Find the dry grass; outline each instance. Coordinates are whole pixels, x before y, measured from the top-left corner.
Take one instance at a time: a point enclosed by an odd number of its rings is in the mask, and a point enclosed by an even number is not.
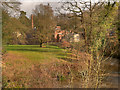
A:
[[[80,64],[74,63],[72,63],[62,60],[63,59],[59,60],[57,59],[47,63],[48,62],[34,63],[23,55],[24,54],[17,53],[14,51],[9,51],[6,55],[6,56],[3,61],[4,61],[5,65],[5,67],[3,67],[3,81],[4,87],[18,87],[23,88],[21,87],[38,88],[43,88],[64,87],[60,85],[62,84],[60,83],[64,83],[68,84],[70,81],[71,77],[74,77],[74,80],[78,80],[82,77],[79,77],[77,73],[81,70],[82,72],[83,68]],[[75,75],[71,76],[71,72],[73,72],[74,74]],[[69,66],[70,68],[70,69],[68,68]],[[70,70],[71,68],[71,71]]]

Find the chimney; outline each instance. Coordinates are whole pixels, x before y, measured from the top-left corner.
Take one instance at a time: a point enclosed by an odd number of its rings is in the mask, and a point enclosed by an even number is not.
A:
[[[33,13],[32,16],[32,30],[34,28],[33,19]]]

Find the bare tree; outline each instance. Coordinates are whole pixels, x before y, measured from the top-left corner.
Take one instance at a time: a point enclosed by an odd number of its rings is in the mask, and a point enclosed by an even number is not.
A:
[[[117,16],[114,16],[118,14],[116,13],[117,9],[117,2],[115,1],[109,1],[111,0],[106,1],[102,1],[94,2],[93,4],[92,0],[84,1],[86,0],[73,0],[71,1],[67,1],[62,3],[64,4],[60,7],[65,11],[69,11],[68,12],[75,15],[80,18],[80,28],[81,26],[84,30],[84,32],[85,38],[84,36],[86,48],[86,53],[89,53],[91,55],[90,59],[87,64],[88,66],[88,70],[87,87],[90,87],[91,81],[91,80],[95,79],[96,85],[95,83],[95,87],[99,88],[99,84],[101,81],[99,83],[99,76],[101,71],[100,66],[101,68],[101,62],[107,60],[103,58],[105,54],[104,51],[106,50],[106,46],[108,43],[107,38],[108,32],[109,34],[110,29],[113,29],[111,25],[112,24],[114,23],[114,19],[113,18]],[[95,77],[93,78],[91,77],[95,75]],[[63,13],[59,11],[61,14]],[[109,54],[112,55],[113,53]],[[97,74],[94,74],[95,73]]]

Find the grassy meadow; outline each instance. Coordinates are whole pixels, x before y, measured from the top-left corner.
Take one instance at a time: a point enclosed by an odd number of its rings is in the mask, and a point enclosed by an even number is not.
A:
[[[59,58],[65,57],[64,51],[66,50],[60,48],[56,46],[52,46],[48,45],[42,47],[44,48],[40,48],[40,46],[38,45],[10,45],[6,47],[8,54],[10,52],[16,55],[21,55],[22,57],[26,57],[25,58],[30,60],[30,61],[42,63],[51,62],[56,59]]]
[[[77,57],[72,53],[70,53],[67,49],[63,49],[57,46],[49,45],[43,45],[43,47],[41,47],[38,45],[9,45],[5,47],[6,51],[6,52],[3,56],[3,73],[2,71],[3,77],[2,76],[3,82],[3,88],[68,88],[66,87],[72,88],[70,87],[78,88],[85,87],[86,83],[85,84],[85,79],[87,75],[87,65],[85,61],[88,59],[89,59],[89,55],[87,55],[84,53],[80,53],[80,57],[75,58]],[[111,68],[116,66],[111,66],[110,64],[106,63],[105,67],[110,69]]]
[[[51,87],[65,87],[60,85],[62,85],[61,82],[64,83],[69,84],[67,83],[71,82],[71,77],[74,77],[70,75],[71,70],[76,73],[76,70],[78,70],[78,64],[74,64],[70,62],[65,60],[66,57],[70,58],[71,53],[69,53],[64,49],[60,48],[57,46],[47,45],[43,45],[43,47],[42,48],[37,45],[10,45],[5,47],[6,49],[6,53],[3,57],[3,63],[4,61],[3,68],[3,87],[6,88],[16,87],[17,88],[33,88],[38,87],[36,88],[46,87],[50,88]]]

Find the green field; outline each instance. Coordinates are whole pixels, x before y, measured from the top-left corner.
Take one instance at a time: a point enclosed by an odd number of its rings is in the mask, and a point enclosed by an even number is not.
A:
[[[24,56],[24,57],[29,59],[30,60],[36,62],[34,61],[41,62],[49,62],[53,60],[51,59],[58,59],[66,57],[66,55],[65,50],[60,48],[57,46],[48,45],[44,45],[42,49],[39,45],[10,45],[6,47],[7,52],[11,52],[15,54],[18,54]]]

